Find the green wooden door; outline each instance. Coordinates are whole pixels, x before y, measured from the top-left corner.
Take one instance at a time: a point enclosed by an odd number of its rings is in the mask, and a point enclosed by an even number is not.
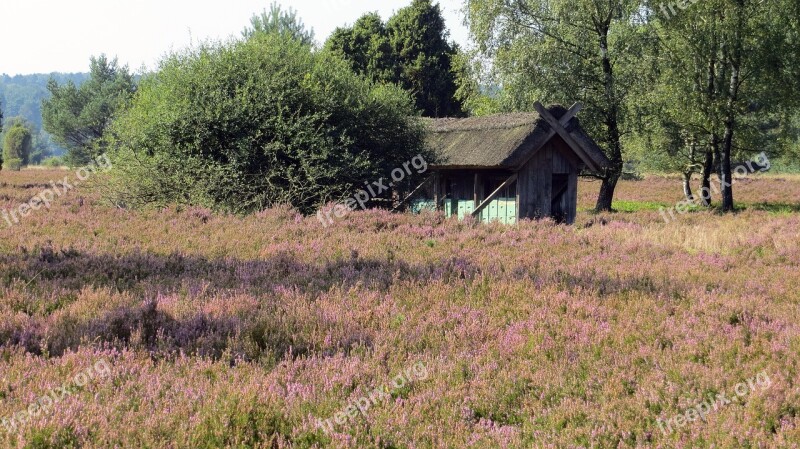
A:
[[[457,209],[458,217],[460,220],[470,216],[475,209],[475,202],[470,200],[457,200]]]
[[[513,198],[500,198],[493,201],[481,211],[481,219],[486,222],[497,221],[506,224],[512,224],[516,223],[516,200]]]

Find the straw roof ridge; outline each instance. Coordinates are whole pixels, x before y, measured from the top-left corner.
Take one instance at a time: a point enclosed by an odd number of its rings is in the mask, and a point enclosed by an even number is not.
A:
[[[436,133],[449,132],[476,131],[492,130],[511,129],[519,127],[531,127],[539,122],[541,118],[538,113],[522,113],[498,114],[480,117],[429,119],[432,132]]]
[[[441,167],[501,167],[510,168],[523,161],[526,153],[549,133],[550,128],[546,121],[536,113],[521,113],[498,114],[480,117],[430,119],[426,120],[430,131],[428,139],[431,146],[441,157]],[[568,110],[560,105],[553,105],[547,109],[556,119],[560,119]]]

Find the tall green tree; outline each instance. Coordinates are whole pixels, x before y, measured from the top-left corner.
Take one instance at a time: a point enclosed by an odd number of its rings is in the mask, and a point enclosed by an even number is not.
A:
[[[120,66],[117,59],[110,60],[104,55],[91,58],[89,79],[78,87],[70,81],[63,85],[51,79],[47,86],[52,96],[42,102],[42,115],[44,129],[51,134],[54,140],[68,150],[68,160],[75,165],[87,163],[95,156],[104,151],[104,143],[102,139],[115,114],[126,106],[136,89],[133,77],[126,66]]]
[[[689,200],[696,200],[691,184],[692,175],[702,173],[701,197],[706,206],[711,204],[710,186],[715,154],[719,152],[720,121],[716,118],[720,105],[720,81],[718,35],[718,24],[711,20],[701,20],[708,4],[694,5],[687,11],[665,3],[653,3],[647,5],[651,13],[646,19],[658,38],[646,56],[654,62],[648,67],[652,72],[652,88],[635,99],[630,106],[635,111],[633,115],[634,131],[628,139],[631,147],[640,149],[640,157],[647,169],[682,173],[684,180],[684,193]]]
[[[22,167],[28,165],[30,155],[32,148],[32,135],[31,126],[24,119],[18,118],[10,120],[4,133],[3,158],[5,164],[13,170],[18,170]]]
[[[351,27],[337,29],[326,43],[326,48],[340,55],[350,62],[356,72],[376,81],[395,83],[413,94],[417,107],[425,116],[438,117],[463,115],[463,108],[456,94],[458,87],[456,82],[455,59],[458,53],[458,47],[449,41],[449,34],[440,6],[428,0],[414,0],[410,6],[401,9],[384,24],[375,12],[362,17]]]
[[[717,0],[720,13],[718,19],[722,25],[721,39],[723,63],[729,78],[723,83],[724,103],[721,113],[723,128],[721,155],[722,209],[727,212],[735,210],[732,183],[732,158],[735,154],[738,130],[747,120],[752,113],[765,114],[778,111],[783,107],[798,105],[797,92],[798,82],[796,78],[798,60],[797,37],[787,33],[792,29],[797,30],[797,2],[782,0]]]
[[[647,71],[642,69],[642,55],[651,38],[649,29],[641,18],[641,2],[637,0],[466,0],[470,30],[484,56],[492,58],[499,84],[503,86],[504,109],[513,110],[531,110],[536,101],[570,104],[580,100],[586,107],[581,119],[604,150],[612,165],[601,175],[602,183],[596,206],[597,211],[611,210],[615,190],[623,169],[623,135],[630,131],[629,111],[626,106],[629,97],[644,90]]]
[[[456,74],[453,69],[453,61],[457,54],[458,47],[449,41],[449,33],[439,4],[432,4],[431,0],[414,0],[410,6],[398,10],[396,14],[390,18],[386,26],[392,51],[397,65],[397,82],[404,88],[414,94],[418,108],[422,110],[426,116],[437,117],[462,115],[462,107],[455,94],[457,89]]]
[[[276,34],[296,40],[306,45],[313,46],[315,43],[315,37],[312,29],[307,29],[295,10],[291,8],[284,10],[278,2],[273,2],[270,6],[270,10],[263,10],[260,14],[256,14],[252,16],[250,25],[243,30],[242,35],[247,39],[260,34]]]

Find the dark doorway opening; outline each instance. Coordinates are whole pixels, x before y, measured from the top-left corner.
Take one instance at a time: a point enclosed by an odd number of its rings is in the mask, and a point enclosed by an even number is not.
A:
[[[568,219],[568,209],[567,194],[569,183],[569,174],[552,174],[552,189],[551,212],[552,217],[558,224],[566,223]]]

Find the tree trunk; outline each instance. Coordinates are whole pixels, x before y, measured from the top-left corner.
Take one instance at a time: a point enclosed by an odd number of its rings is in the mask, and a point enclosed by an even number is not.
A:
[[[722,169],[721,141],[716,133],[712,134],[712,139],[714,140],[715,144],[713,148],[714,154],[714,162],[713,164],[719,179],[721,180],[723,176]]]
[[[718,146],[716,134],[712,134],[712,143],[711,141],[712,148],[706,150],[704,165],[703,166],[701,193],[700,191],[701,203],[704,207],[710,207],[712,198],[711,191],[711,177],[713,173],[714,163],[714,147]]]
[[[683,190],[686,200],[692,203],[695,203],[695,198],[692,192],[691,183],[692,177],[695,171],[695,164],[697,149],[697,138],[693,134],[689,140],[689,155],[690,163],[686,168],[683,174]]]
[[[733,180],[732,175],[731,158],[733,146],[734,129],[736,124],[736,111],[740,79],[740,72],[742,57],[742,45],[741,30],[744,24],[744,6],[743,2],[737,2],[737,16],[738,26],[734,32],[731,53],[729,61],[731,73],[725,119],[724,124],[725,129],[723,139],[720,169],[721,175],[720,181],[722,190],[722,206],[723,212],[731,212],[735,209],[732,185]]]
[[[691,182],[692,172],[691,171],[683,173],[683,188],[684,194],[687,200],[693,203],[695,199],[691,187]]]
[[[723,140],[722,157],[720,170],[722,175],[720,181],[722,192],[722,206],[723,212],[730,212],[734,211],[734,204],[732,184],[732,178],[731,155],[735,121],[733,113],[730,113],[728,117],[725,121],[725,132]],[[734,73],[738,73],[736,70]]]
[[[603,180],[601,186],[595,210],[596,212],[607,211],[612,211],[612,206],[614,193],[619,177],[620,176],[606,176]]]
[[[702,175],[700,196],[702,205],[707,208],[711,207],[712,198],[711,181],[711,177],[713,173],[715,160],[719,152],[719,138],[716,131],[712,131],[710,139],[709,146],[706,150]],[[716,59],[717,43],[716,34],[713,38],[712,50],[709,60],[707,76],[707,116],[710,116],[709,124],[712,129],[716,130],[715,110],[715,106],[714,102],[716,97],[717,57]]]
[[[620,133],[618,120],[619,108],[617,97],[615,92],[613,68],[609,57],[608,46],[608,36],[609,28],[607,24],[598,27],[597,31],[600,38],[600,44],[602,60],[602,67],[604,75],[605,94],[607,105],[605,113],[605,122],[607,134],[607,141],[609,146],[607,155],[611,163],[610,167],[605,171],[595,210],[597,212],[612,211],[613,198],[616,187],[623,170],[623,161],[621,151]]]

